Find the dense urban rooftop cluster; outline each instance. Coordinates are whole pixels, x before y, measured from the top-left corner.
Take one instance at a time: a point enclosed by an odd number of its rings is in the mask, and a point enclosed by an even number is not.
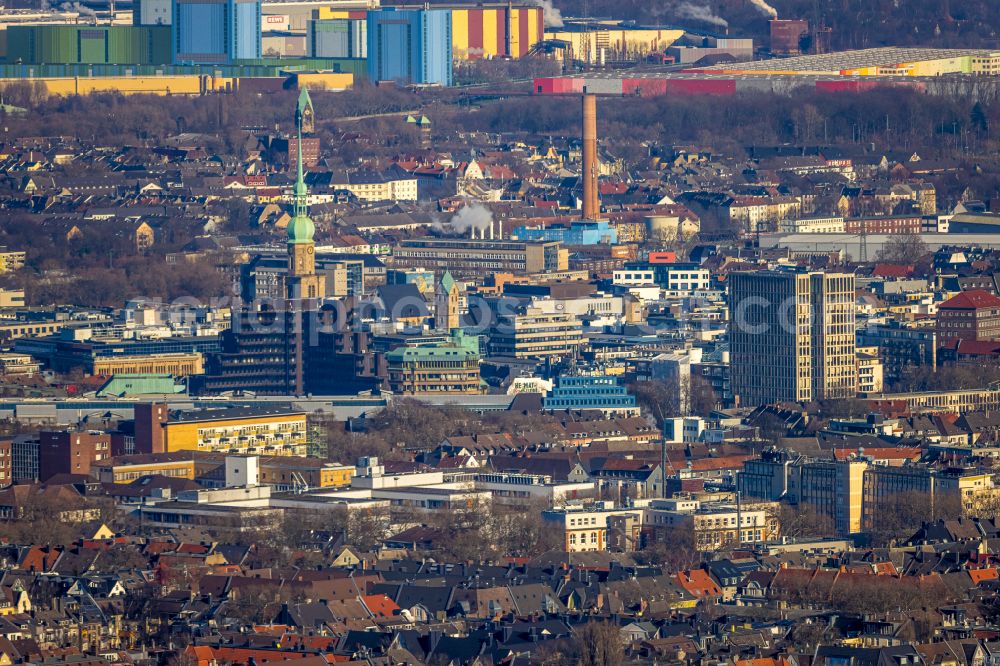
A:
[[[657,663],[744,666],[987,666],[1000,663],[1000,149],[999,52],[984,35],[952,49],[980,23],[951,15],[920,47],[834,52],[833,46],[869,46],[861,37],[836,34],[819,9],[810,21],[783,16],[765,1],[748,2],[747,34],[769,30],[769,47],[726,35],[619,22],[647,14],[626,2],[615,19],[559,20],[549,4],[403,9],[279,3],[142,0],[136,25],[40,25],[21,11],[3,42],[9,53],[40,54],[68,35],[77,42],[60,63],[33,55],[0,65],[2,76],[41,76],[51,83],[1,81],[0,192],[0,666],[262,666],[266,663],[467,666],[613,666]],[[220,71],[197,78],[198,95],[101,95],[102,79],[134,87],[147,78],[141,68],[118,77],[114,36],[134,32],[170,69],[147,77],[159,86],[209,64]],[[719,6],[672,8],[721,29]],[[103,43],[107,69],[76,74],[96,46]],[[364,71],[374,80],[335,92],[331,83]],[[241,17],[224,25],[194,20],[232,10]],[[283,26],[257,35],[267,15]],[[157,20],[169,3],[176,26]]]

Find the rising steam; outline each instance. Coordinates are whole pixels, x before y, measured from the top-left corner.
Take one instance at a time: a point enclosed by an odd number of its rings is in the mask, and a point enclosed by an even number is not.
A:
[[[771,18],[774,19],[778,18],[778,11],[764,0],[750,0],[751,4],[762,13],[767,15]]]

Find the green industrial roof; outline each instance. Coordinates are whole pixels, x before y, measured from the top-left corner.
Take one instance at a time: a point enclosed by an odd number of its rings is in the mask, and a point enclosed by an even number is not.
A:
[[[184,385],[177,384],[173,375],[165,374],[116,374],[109,378],[107,382],[99,388],[96,394],[99,397],[108,397],[113,396],[118,397],[148,395],[158,395],[184,393],[185,389]]]

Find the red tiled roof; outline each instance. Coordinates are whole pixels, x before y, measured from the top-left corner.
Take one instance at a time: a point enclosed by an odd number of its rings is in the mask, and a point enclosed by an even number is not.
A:
[[[968,573],[974,585],[978,585],[985,581],[1000,579],[1000,575],[996,569],[969,569]]]
[[[969,290],[958,294],[944,302],[939,306],[939,310],[944,309],[963,310],[976,309],[990,307],[1000,307],[1000,298],[997,297],[983,290]]]
[[[679,585],[696,597],[711,596],[720,596],[722,592],[716,583],[711,578],[706,571],[699,569],[693,569],[689,571],[678,573],[675,577]]]
[[[370,610],[373,615],[377,617],[391,617],[400,611],[400,607],[388,597],[382,593],[375,595],[369,595],[362,598],[366,607]]]
[[[956,341],[956,349],[959,354],[984,355],[994,355],[1000,353],[1000,342],[984,340],[963,340],[961,339]]]
[[[690,461],[690,469],[694,471],[704,471],[742,468],[744,462],[752,458],[752,456],[740,455],[732,455],[713,458],[703,458]]]
[[[885,278],[906,278],[911,276],[914,271],[914,267],[910,265],[889,264],[881,263],[876,265],[873,271],[873,276]]]

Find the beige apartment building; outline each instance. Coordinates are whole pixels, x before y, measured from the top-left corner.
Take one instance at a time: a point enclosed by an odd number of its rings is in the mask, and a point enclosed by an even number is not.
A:
[[[792,467],[788,482],[788,499],[791,504],[809,508],[817,513],[830,519],[838,535],[845,536],[861,532],[863,526],[864,478],[868,463],[860,460],[841,461],[816,461]]]
[[[837,273],[778,271],[735,272],[730,279],[730,350],[732,391],[742,405],[757,405],[783,401],[799,402],[850,397],[857,393],[858,371],[855,350],[855,280],[853,274]]]
[[[858,385],[857,392],[867,394],[881,393],[884,386],[884,369],[878,346],[857,347],[856,353],[858,372]]]

